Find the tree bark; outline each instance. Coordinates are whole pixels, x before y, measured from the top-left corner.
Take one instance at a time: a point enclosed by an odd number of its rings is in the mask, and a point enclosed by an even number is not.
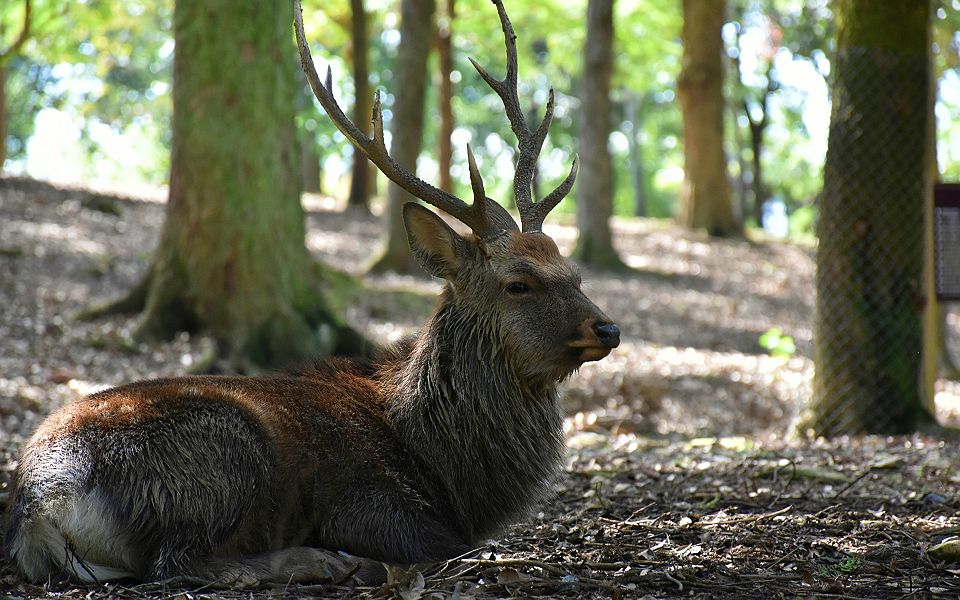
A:
[[[415,173],[417,159],[421,150],[425,105],[427,70],[427,60],[434,36],[433,32],[434,0],[403,0],[401,4],[400,42],[395,63],[393,84],[395,101],[392,107],[393,116],[390,128],[392,136],[390,154],[397,163]],[[370,269],[374,272],[392,271],[405,274],[426,275],[414,259],[408,245],[406,233],[402,218],[402,205],[417,199],[391,181],[388,187],[388,197],[385,227],[385,246],[382,254]]]
[[[832,94],[833,102],[819,224],[819,248],[817,253],[814,398],[805,425],[818,434],[834,435],[858,432],[904,433],[929,420],[920,395],[922,354],[921,315],[924,304],[924,210],[932,181],[927,167],[930,100],[930,3],[913,0],[844,0],[836,3],[838,33]]]
[[[170,188],[162,236],[146,281],[131,294],[143,300],[143,317],[136,335],[148,339],[165,338],[180,330],[205,332],[215,339],[225,368],[247,370],[330,354],[349,337],[348,330],[326,309],[316,269],[305,246],[304,214],[300,204],[294,117],[296,86],[294,46],[291,41],[292,4],[285,2],[261,2],[257,0],[177,0],[174,15],[174,106]]]
[[[301,127],[298,131],[298,148],[300,167],[300,183],[302,191],[312,193],[321,193],[321,161],[318,145],[315,138],[315,133]],[[296,69],[298,93],[296,97],[296,108],[298,113],[302,113],[315,110],[313,96],[302,70]]]
[[[620,268],[622,263],[613,246],[610,222],[613,210],[613,175],[608,143],[611,125],[610,81],[613,68],[613,0],[590,0],[587,9],[587,34],[585,43],[581,97],[578,150],[581,163],[578,179],[577,208],[579,235],[573,255],[579,262],[605,268]]]
[[[5,63],[0,62],[0,173],[2,173],[8,153],[9,119],[6,94],[7,92],[7,83],[8,69]]]
[[[372,96],[369,81],[367,16],[363,0],[351,0],[351,30],[353,49],[352,55],[353,63],[355,96],[353,110],[353,122],[368,136],[372,125]],[[351,182],[347,205],[369,213],[370,196],[371,164],[363,153],[353,147]]]
[[[753,216],[758,227],[763,227],[763,206],[766,199],[767,193],[763,178],[762,155],[764,133],[768,122],[766,110],[766,95],[764,95],[763,108],[763,116],[759,121],[754,119],[748,114],[752,159],[751,157],[752,179],[751,186],[753,198]],[[749,109],[745,106],[746,110],[749,114]]]
[[[729,103],[729,112],[731,118],[733,149],[738,168],[738,174],[733,179],[733,193],[736,198],[734,206],[737,211],[735,217],[742,221],[745,215],[749,214],[749,206],[747,188],[746,175],[749,171],[745,154],[745,147],[738,122],[740,110],[735,104]]]
[[[452,109],[453,87],[451,76],[453,69],[452,44],[452,29],[455,12],[455,0],[445,0],[445,14],[442,24],[438,28],[437,39],[438,61],[439,70],[438,75],[438,100],[440,119],[440,125],[438,135],[437,155],[439,172],[439,188],[449,193],[454,193],[451,171],[453,150],[452,145],[452,137],[454,126],[454,118]]]
[[[766,88],[762,91],[757,105],[761,114],[759,119],[755,119],[750,109],[750,102],[745,98],[743,105],[744,113],[748,121],[751,136],[752,170],[753,214],[757,227],[763,227],[763,209],[768,193],[764,180],[762,160],[765,131],[769,123],[769,103],[770,95],[776,91],[778,87],[775,77],[773,58],[771,57],[767,66],[765,75],[767,82]]]
[[[629,158],[634,200],[634,216],[641,217],[647,217],[647,201],[645,183],[646,179],[640,139],[642,128],[643,101],[641,97],[631,93],[625,93],[626,117],[632,126],[628,141]]]
[[[678,222],[685,227],[707,230],[711,235],[726,236],[740,234],[741,228],[735,217],[732,205],[724,149],[724,128],[723,67],[721,30],[725,15],[725,0],[683,0],[683,62],[678,84],[678,94],[683,120],[684,158],[684,179],[679,200]]]
[[[318,150],[318,146],[313,136],[312,132],[303,132],[300,137],[300,163],[301,183],[302,191],[312,193],[318,194],[322,193],[322,181],[321,158]]]

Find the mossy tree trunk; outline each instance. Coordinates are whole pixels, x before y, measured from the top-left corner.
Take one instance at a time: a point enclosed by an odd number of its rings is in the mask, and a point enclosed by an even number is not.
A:
[[[678,95],[683,119],[684,177],[679,200],[678,222],[683,226],[695,229],[706,229],[709,234],[717,236],[737,235],[741,230],[732,207],[724,149],[723,47],[721,29],[725,21],[726,0],[683,0],[683,62],[678,84]]]
[[[353,121],[368,136],[372,125],[372,98],[369,80],[368,41],[368,23],[364,0],[351,0],[351,30],[354,91]],[[367,213],[370,213],[371,180],[370,173],[372,165],[365,155],[353,147],[351,178],[348,206]]]
[[[816,372],[813,401],[805,425],[818,434],[831,435],[859,432],[898,433],[911,431],[930,418],[922,402],[922,313],[924,309],[924,212],[931,182],[928,161],[930,2],[913,0],[842,0],[835,4],[838,28],[837,55],[833,63],[833,102],[820,213],[815,332]]]
[[[424,118],[427,74],[427,61],[435,36],[433,32],[435,7],[435,0],[402,0],[401,7],[400,39],[391,86],[395,99],[392,107],[391,138],[390,153],[396,162],[411,172],[416,172],[416,162],[421,150]],[[382,253],[370,269],[375,272],[389,271],[418,275],[425,275],[410,251],[402,218],[402,206],[416,198],[391,181],[388,187],[388,199],[385,217],[385,244]]]
[[[611,125],[610,81],[613,69],[613,44],[614,32],[612,0],[590,0],[587,9],[587,35],[583,50],[584,54],[578,148],[581,165],[578,178],[577,209],[579,235],[573,255],[579,262],[603,268],[618,268],[624,266],[612,245],[610,221],[613,211],[613,174],[608,143]]]
[[[226,368],[244,370],[330,354],[345,340],[337,335],[347,331],[325,307],[317,270],[305,246],[304,214],[299,199],[297,149],[294,122],[297,64],[291,37],[292,3],[251,0],[177,0],[174,15],[174,108],[170,187],[164,227],[149,275],[125,302],[128,309],[142,299],[144,313],[137,333],[140,338],[165,338],[180,330],[207,332],[217,341],[220,359]]]

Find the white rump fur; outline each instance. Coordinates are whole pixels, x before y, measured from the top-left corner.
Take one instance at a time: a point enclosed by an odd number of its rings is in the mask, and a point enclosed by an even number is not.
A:
[[[11,545],[12,557],[31,580],[43,580],[51,571],[51,563],[77,581],[93,583],[132,577],[134,569],[117,565],[131,565],[128,546],[106,509],[106,503],[98,494],[92,492],[76,498],[62,496],[52,500],[44,499],[18,530]]]

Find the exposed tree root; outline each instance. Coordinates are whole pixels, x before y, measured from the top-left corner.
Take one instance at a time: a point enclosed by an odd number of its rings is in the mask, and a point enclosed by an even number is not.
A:
[[[179,331],[210,334],[214,342],[191,366],[190,373],[259,373],[274,367],[334,356],[371,358],[380,348],[327,309],[319,288],[310,304],[314,307],[309,310],[298,310],[284,303],[278,307],[272,317],[263,319],[259,325],[237,324],[233,331],[218,336],[206,328],[183,296],[183,290],[187,287],[174,269],[159,267],[155,262],[136,285],[125,295],[117,299],[84,308],[75,315],[75,319],[90,320],[113,315],[142,314],[132,337],[136,342],[154,342],[172,339]],[[324,276],[325,271],[321,268],[318,274],[327,284],[335,286],[341,284]]]
[[[84,321],[93,320],[107,316],[116,315],[131,315],[142,311],[146,303],[147,295],[152,283],[153,270],[152,265],[137,284],[126,294],[119,298],[101,303],[86,306],[72,315],[73,319]]]

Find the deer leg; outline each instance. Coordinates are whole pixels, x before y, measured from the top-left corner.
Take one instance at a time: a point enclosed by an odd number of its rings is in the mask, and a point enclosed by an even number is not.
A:
[[[281,584],[296,583],[325,583],[340,584],[351,582],[362,585],[377,585],[386,581],[387,573],[382,563],[371,559],[346,555],[328,550],[306,547],[291,547],[261,554],[234,558],[224,558],[210,559],[193,571],[196,576],[228,586],[238,588],[250,587],[271,583]]]

